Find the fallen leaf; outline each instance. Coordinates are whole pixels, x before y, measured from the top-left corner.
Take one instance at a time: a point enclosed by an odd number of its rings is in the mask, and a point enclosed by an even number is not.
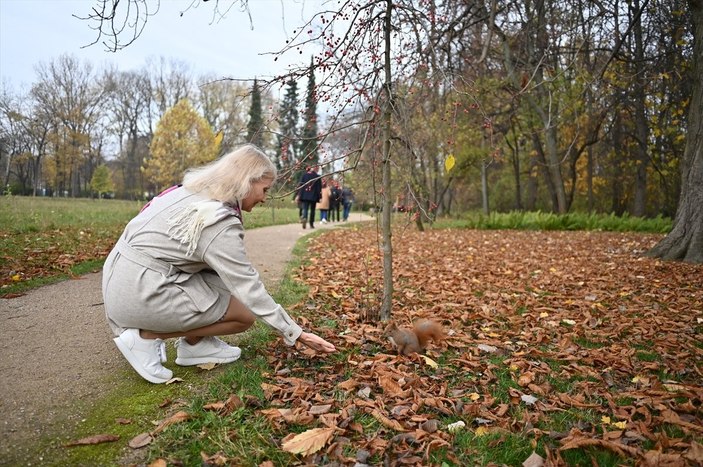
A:
[[[522,395],[520,399],[528,405],[534,405],[538,400],[537,398],[531,395]]]
[[[151,433],[145,432],[147,433],[142,433],[138,435],[133,438],[128,442],[128,446],[133,449],[138,449],[146,446],[150,444],[153,440]]]
[[[371,411],[371,415],[383,425],[396,431],[405,431],[402,425],[397,421],[389,418],[376,409]]]
[[[119,435],[105,434],[101,434],[84,438],[74,441],[68,443],[63,446],[67,447],[71,447],[88,445],[92,445],[116,441],[120,439]]]
[[[295,454],[300,454],[304,456],[317,452],[329,442],[335,432],[335,428],[315,428],[296,435],[286,440],[282,444],[282,450]]]
[[[485,344],[479,344],[478,347],[479,350],[489,353],[494,353],[498,351],[497,347]]]
[[[180,411],[168,418],[160,422],[156,429],[151,433],[156,434],[159,433],[169,426],[173,424],[182,422],[188,420],[191,416],[186,412]]]
[[[522,464],[523,467],[542,467],[544,464],[544,458],[543,458],[535,452],[532,452],[532,453]]]
[[[438,368],[438,364],[434,360],[429,357],[425,355],[421,355],[421,356],[424,360],[426,364],[433,368]]]
[[[207,363],[196,365],[197,367],[203,370],[209,371],[217,367],[218,365],[218,363],[213,362],[209,362]]]

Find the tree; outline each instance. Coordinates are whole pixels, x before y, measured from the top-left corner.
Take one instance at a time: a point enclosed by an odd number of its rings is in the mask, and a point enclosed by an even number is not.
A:
[[[90,182],[90,186],[93,191],[98,193],[98,198],[102,200],[102,195],[107,192],[110,192],[114,190],[114,186],[108,167],[105,165],[99,165],[95,170],[92,177]]]
[[[263,147],[264,137],[264,125],[262,105],[261,94],[257,79],[255,79],[251,91],[251,100],[249,114],[249,120],[247,126],[247,141],[261,148]]]
[[[681,260],[694,263],[703,263],[703,0],[688,0],[691,10],[694,35],[694,46],[692,78],[693,90],[688,112],[688,131],[684,156],[681,166],[682,183],[679,204],[672,229],[667,236],[648,252],[649,255],[669,260]]]
[[[43,112],[52,118],[52,137],[54,146],[53,161],[56,167],[55,174],[57,178],[53,182],[53,186],[59,193],[66,192],[72,196],[79,196],[82,190],[87,188],[93,169],[97,166],[96,155],[91,145],[105,112],[102,105],[105,93],[103,83],[96,79],[92,66],[88,63],[81,63],[73,56],[63,55],[57,59],[47,64],[41,64],[38,68],[39,81],[32,86],[31,95]]]
[[[317,91],[315,81],[315,68],[312,59],[308,69],[307,78],[308,78],[305,104],[304,117],[301,146],[301,157],[305,165],[311,165],[315,166],[319,165],[318,144],[317,102]]]
[[[142,175],[140,170],[144,160],[148,155],[148,147],[144,144],[140,144],[151,132],[149,125],[149,111],[152,104],[152,100],[149,77],[146,71],[136,72],[126,72],[108,71],[106,78],[106,85],[108,92],[108,107],[111,131],[118,138],[118,161],[123,182],[123,196],[132,198],[139,197],[144,191]]]
[[[188,168],[201,165],[215,159],[219,151],[215,135],[205,119],[195,111],[188,100],[182,100],[164,114],[157,127],[150,147],[151,158],[146,161],[144,170],[147,180],[153,184],[157,192],[181,181],[184,171]]]
[[[278,121],[279,123],[279,131],[277,135],[276,161],[277,167],[284,181],[285,189],[293,189],[299,178],[299,158],[300,138],[298,133],[299,123],[298,100],[297,82],[294,80],[289,80],[286,86],[286,92],[280,106]]]
[[[208,123],[215,132],[222,134],[221,153],[228,152],[241,142],[245,133],[247,120],[246,98],[250,90],[243,84],[225,80],[219,80],[212,76],[206,76],[199,79],[200,85],[197,103]]]

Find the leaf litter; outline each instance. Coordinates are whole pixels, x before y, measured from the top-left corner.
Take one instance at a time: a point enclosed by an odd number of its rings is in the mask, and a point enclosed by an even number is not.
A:
[[[629,233],[449,230],[422,232],[394,232],[394,284],[393,321],[404,326],[421,317],[441,321],[447,335],[443,345],[431,344],[424,355],[398,356],[383,335],[384,323],[374,322],[381,301],[382,253],[373,227],[331,230],[308,242],[309,258],[295,273],[310,288],[306,301],[292,308],[302,325],[314,329],[346,353],[344,360],[319,355],[300,347],[277,346],[269,357],[274,370],[261,386],[268,404],[258,411],[281,436],[281,449],[297,454],[303,464],[363,464],[377,456],[387,465],[431,465],[433,453],[441,451],[446,461],[462,464],[461,453],[455,450],[455,437],[470,430],[472,437],[498,436],[495,446],[510,434],[527,439],[537,450],[522,460],[523,465],[566,465],[565,452],[581,448],[585,457],[595,449],[613,452],[627,462],[642,465],[700,465],[703,461],[703,266],[661,261],[642,256],[661,236]],[[225,416],[243,402],[231,398],[204,406]],[[567,424],[554,422],[553,415],[570,413]],[[217,462],[237,461],[216,452]]]

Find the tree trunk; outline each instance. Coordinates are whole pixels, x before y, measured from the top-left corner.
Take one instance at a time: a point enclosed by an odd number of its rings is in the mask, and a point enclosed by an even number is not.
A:
[[[391,218],[392,204],[390,151],[391,141],[391,121],[393,105],[393,99],[391,65],[391,17],[393,4],[391,0],[386,0],[386,12],[384,32],[385,51],[384,56],[385,84],[384,82],[385,100],[383,114],[383,131],[382,180],[383,193],[381,218],[382,222],[383,279],[383,298],[380,313],[380,320],[385,321],[390,319],[391,315],[393,291]]]
[[[482,159],[481,164],[481,171],[482,193],[482,209],[484,214],[487,215],[490,213],[489,208],[488,185],[487,178],[488,166],[488,162]]]
[[[646,91],[645,91],[647,77],[644,69],[644,50],[642,33],[641,16],[637,15],[633,18],[635,25],[633,29],[635,42],[634,73],[635,78],[633,95],[634,105],[634,119],[637,143],[635,151],[636,168],[633,206],[632,211],[633,216],[642,217],[646,215],[647,199],[647,169],[649,164],[648,143],[648,125],[645,107]],[[639,1],[635,0],[632,8],[634,12],[640,11]]]
[[[648,255],[668,260],[681,260],[693,263],[703,263],[703,0],[688,0],[691,7],[694,36],[692,80],[693,84],[692,97],[689,106],[687,137],[683,160],[681,164],[682,175],[680,200],[671,232],[648,253]]]

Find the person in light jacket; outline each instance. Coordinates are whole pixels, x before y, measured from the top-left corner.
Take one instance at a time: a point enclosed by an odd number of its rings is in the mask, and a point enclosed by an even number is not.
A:
[[[178,338],[176,364],[184,366],[212,363],[230,363],[240,358],[241,350],[222,341],[217,336],[237,334],[251,327],[257,318],[278,331],[288,346],[299,342],[315,350],[327,353],[336,351],[335,346],[316,334],[304,331],[268,293],[246,254],[243,241],[244,233],[241,211],[250,212],[254,206],[265,201],[267,193],[277,176],[275,166],[261,150],[252,145],[246,145],[207,165],[186,171],[182,184],[166,190],[147,204],[137,216],[130,221],[104,264],[102,288],[107,319],[117,347],[138,374],[152,383],[163,383],[172,379],[172,371],[162,365],[167,361],[163,339]]]

